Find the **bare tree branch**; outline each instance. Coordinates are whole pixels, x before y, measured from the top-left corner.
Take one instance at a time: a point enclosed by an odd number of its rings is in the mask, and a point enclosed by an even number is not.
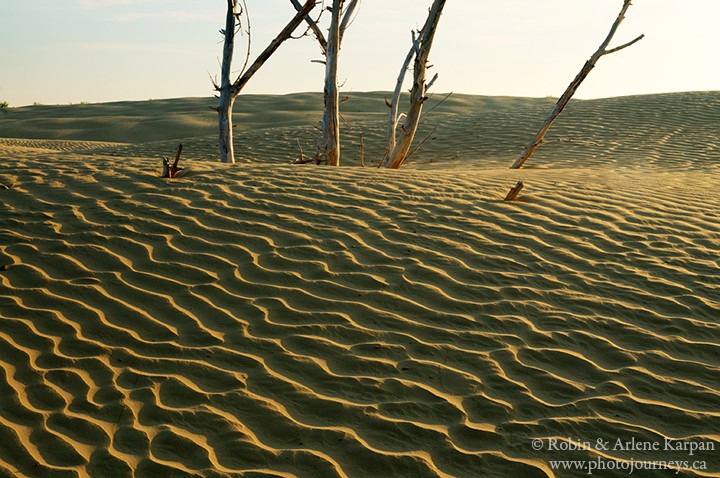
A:
[[[247,27],[246,31],[248,39],[246,45],[247,43],[246,54],[243,66],[240,71],[240,75],[245,72],[250,59],[252,42],[251,30],[250,19],[249,11],[245,0],[242,0],[243,4],[243,7],[238,15],[238,17],[244,13],[246,17],[247,21]],[[241,24],[239,28],[242,28]],[[241,23],[238,21],[239,24]]]
[[[438,73],[437,75],[436,73],[431,80],[428,83],[426,87],[426,92],[431,89],[431,88],[437,80],[439,77]]]
[[[559,139],[548,140],[544,140],[537,144],[537,148],[549,145],[549,144],[560,143],[582,144],[591,145],[598,145],[601,144],[593,141],[585,140],[575,140],[571,139],[557,138]]]
[[[219,146],[220,160],[227,163],[235,163],[232,136],[232,110],[235,99],[250,79],[280,46],[285,41],[290,38],[295,30],[316,5],[316,0],[307,0],[303,7],[290,21],[286,26],[246,70],[232,83],[230,79],[234,49],[234,44],[237,31],[236,29],[238,0],[227,0],[227,11],[225,28],[222,32],[224,36],[223,57],[221,71],[221,79],[219,87],[214,83],[219,93],[219,104],[215,109],[219,116]]]
[[[632,2],[632,0],[624,0],[623,6],[608,35],[599,48],[585,64],[581,70],[565,91],[549,114],[538,132],[525,149],[521,155],[512,165],[510,169],[518,169],[526,162],[543,143],[544,138],[554,122],[565,108],[581,84],[594,68],[599,59],[604,56],[621,50],[630,46],[644,38],[643,34],[632,41],[611,50],[607,49]]]
[[[604,52],[603,55],[611,54],[619,51],[631,46],[644,38],[645,36],[646,35],[642,34],[633,40],[627,43],[612,49]]]
[[[305,20],[310,28],[317,39],[321,48],[323,55],[326,55],[327,51],[327,41],[324,35],[318,25],[316,21],[312,19],[308,14],[305,18]],[[293,5],[296,9],[298,11],[302,10],[302,6],[298,0],[290,0]]]
[[[435,132],[437,128],[435,125],[431,131],[412,151],[407,154],[406,159],[410,157],[420,150],[420,149],[432,136]]]
[[[359,4],[359,0],[351,0],[345,9],[342,20],[340,26],[340,42],[341,44],[346,30],[349,26],[353,17],[354,12]]]
[[[627,12],[632,3],[632,0],[624,0],[623,6],[617,18],[613,24],[606,38],[601,45],[598,50],[598,52],[605,52],[617,32],[620,25],[624,19]]]
[[[280,46],[285,41],[292,36],[292,34],[299,25],[316,5],[315,0],[307,0],[304,6],[276,37],[256,59],[243,75],[237,79],[233,85],[233,92],[237,95],[252,77]]]
[[[455,92],[450,92],[440,101],[427,111],[427,113],[434,111],[434,110],[440,106],[450,98],[454,93]]]

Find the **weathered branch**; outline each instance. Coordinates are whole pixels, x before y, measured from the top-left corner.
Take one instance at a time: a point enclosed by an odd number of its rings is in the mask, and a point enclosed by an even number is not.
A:
[[[603,55],[611,54],[619,51],[631,46],[644,38],[645,36],[646,35],[642,34],[633,40],[627,43],[612,49],[604,52]]]
[[[221,70],[221,79],[220,90],[230,87],[230,78],[235,45],[235,37],[236,33],[235,29],[236,15],[235,17],[236,0],[227,0],[226,24],[225,29],[221,31],[224,36],[223,59]]]
[[[290,38],[295,29],[302,23],[309,13],[316,5],[315,0],[307,0],[303,7],[277,36],[256,59],[250,67],[237,79],[233,85],[233,91],[236,96],[252,77],[280,46],[285,41]]]
[[[299,139],[297,139],[297,142],[299,150],[299,159],[296,161],[301,163],[303,162],[305,158],[304,157],[302,146]]]
[[[591,141],[585,140],[578,140],[568,139],[558,138],[560,139],[548,140],[550,141],[544,140],[537,144],[537,148],[539,148],[550,144],[559,143],[585,144],[592,145],[598,145],[599,143]]]
[[[435,126],[427,136],[419,143],[417,145],[412,151],[410,151],[406,157],[406,159],[412,156],[417,152],[418,152],[423,145],[430,139],[435,132],[437,128],[437,126]]]
[[[599,48],[584,65],[580,72],[570,84],[558,101],[545,120],[539,131],[525,149],[520,157],[512,164],[511,169],[518,169],[526,162],[543,143],[544,138],[554,122],[565,108],[581,84],[590,73],[600,58],[604,56],[621,50],[630,46],[644,38],[643,34],[632,41],[611,50],[607,49],[626,13],[631,4],[632,0],[625,0],[622,9],[611,29],[610,32]]]
[[[243,6],[240,13],[236,14],[236,18],[239,24],[241,16],[245,13],[247,20],[247,35],[248,39],[246,45],[246,52],[244,62],[242,68],[240,69],[241,73],[245,71],[249,62],[251,54],[252,40],[250,22],[250,17],[246,2],[245,0],[242,0]],[[240,29],[242,28],[240,24]]]
[[[611,28],[606,38],[601,45],[598,50],[598,52],[602,52],[606,51],[609,45],[613,39],[620,25],[624,19],[627,12],[632,3],[632,0],[624,0],[623,6]]]
[[[220,91],[220,86],[217,81],[216,77],[213,77],[208,71],[208,75],[215,91]]]
[[[352,19],[354,13],[356,9],[359,4],[359,0],[351,0],[345,9],[342,20],[340,24],[339,30],[340,38],[339,40],[341,45],[346,30],[349,26]]]
[[[305,18],[306,22],[312,31],[318,41],[323,54],[324,56],[327,52],[327,41],[324,35],[314,19],[313,20],[308,14]],[[290,0],[293,5],[296,9],[298,11],[302,10],[302,6],[298,0]]]
[[[437,75],[436,73],[431,80],[428,83],[426,87],[426,92],[432,88],[432,87],[439,77],[438,73]]]
[[[433,107],[428,110],[428,113],[433,111],[447,101],[454,93],[455,92],[450,92],[440,101],[434,105],[433,106]]]

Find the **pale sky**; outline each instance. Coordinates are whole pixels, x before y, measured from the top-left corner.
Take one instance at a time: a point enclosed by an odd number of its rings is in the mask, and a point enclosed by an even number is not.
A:
[[[213,94],[209,75],[218,75],[221,50],[220,28],[224,25],[225,0],[62,0],[48,3],[23,0],[0,0],[0,100],[16,106],[38,103],[53,104],[209,96]],[[431,55],[432,71],[440,74],[435,92],[544,97],[559,96],[607,34],[622,5],[622,0],[448,0]],[[578,99],[675,91],[720,90],[720,62],[716,51],[720,44],[720,0],[635,0],[613,44],[620,45],[644,33],[646,38],[630,48],[603,58],[577,93]],[[344,91],[392,90],[402,61],[410,45],[410,30],[422,25],[431,0],[362,0],[358,16],[346,35],[340,60]],[[309,37],[287,42],[249,83],[244,93],[284,93],[322,90],[323,66],[310,61],[322,58],[314,39]],[[254,55],[260,52],[294,14],[289,0],[249,0]],[[241,65],[242,56],[238,54],[235,65]]]

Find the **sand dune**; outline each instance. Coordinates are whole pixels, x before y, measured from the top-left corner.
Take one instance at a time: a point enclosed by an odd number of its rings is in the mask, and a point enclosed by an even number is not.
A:
[[[720,190],[717,92],[578,102],[557,132],[594,140],[594,145],[550,145],[522,171],[506,169],[537,123],[532,121],[551,100],[455,97],[434,111],[438,137],[402,171],[286,166],[297,150],[292,137],[312,127],[313,113],[289,115],[288,124],[246,127],[237,139],[245,163],[231,167],[213,163],[213,132],[175,138],[169,128],[145,132],[152,142],[136,142],[95,132],[66,138],[0,140],[0,183],[15,186],[0,193],[0,476],[95,477],[243,476],[308,477],[555,477],[588,476],[587,471],[553,470],[550,460],[683,461],[706,464],[698,470],[635,471],[634,476],[720,476],[720,414]],[[712,445],[716,450],[556,450],[548,444],[599,440]],[[171,154],[179,139],[186,143],[190,175],[174,180],[159,179],[159,154]],[[350,132],[366,130],[370,151],[380,148],[381,123],[365,130],[381,115],[370,107],[348,112]],[[265,98],[303,111],[315,95]],[[518,178],[528,185],[518,202],[501,200]],[[626,470],[595,471],[594,476],[629,476]],[[106,105],[82,105],[83,111],[108,114]],[[177,100],[178,118],[189,100]]]
[[[650,164],[675,168],[717,167],[717,152],[720,144],[717,125],[720,121],[720,92],[690,92],[593,100],[573,101],[554,126],[547,140],[562,139],[580,142],[554,144],[538,150],[528,167],[582,167],[643,168]],[[115,144],[97,152],[115,156],[156,158],[174,153],[180,140],[185,144],[185,154],[192,159],[213,161],[217,158],[216,117],[206,108],[216,100],[209,98],[182,99],[67,106],[39,106],[10,109],[8,114],[0,115],[0,137],[124,143],[125,148]],[[430,99],[418,138],[430,137],[408,163],[410,168],[508,167],[533,135],[556,99],[489,97],[454,94],[449,97],[437,95]],[[317,126],[321,118],[322,95],[313,93],[280,96],[250,95],[240,97],[234,110],[236,159],[241,162],[267,164],[286,164],[299,155],[299,141],[307,155],[313,153],[318,135]],[[387,109],[384,100],[388,93],[349,93],[342,112],[344,165],[359,165],[359,135],[364,137],[367,164],[377,161],[384,151]]]

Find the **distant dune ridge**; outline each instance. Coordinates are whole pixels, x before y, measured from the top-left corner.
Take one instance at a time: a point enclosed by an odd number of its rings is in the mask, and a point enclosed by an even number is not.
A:
[[[206,98],[87,105],[14,108],[0,118],[0,193],[0,476],[65,477],[590,477],[586,470],[557,470],[553,460],[604,463],[601,477],[642,476],[720,476],[720,92],[697,92],[573,102],[549,136],[589,142],[547,145],[521,171],[508,170],[554,100],[454,95],[428,114],[418,137],[434,134],[400,171],[288,165],[298,154],[298,139],[306,153],[312,151],[322,99],[320,95],[241,96],[236,107],[236,166],[216,163],[215,119]],[[352,93],[343,107],[345,165],[358,166],[361,131],[370,165],[382,156],[386,93]],[[161,155],[172,155],[181,141],[187,177],[159,179]],[[501,199],[520,178],[527,185],[516,202]],[[672,461],[671,470],[644,470],[636,463]]]

